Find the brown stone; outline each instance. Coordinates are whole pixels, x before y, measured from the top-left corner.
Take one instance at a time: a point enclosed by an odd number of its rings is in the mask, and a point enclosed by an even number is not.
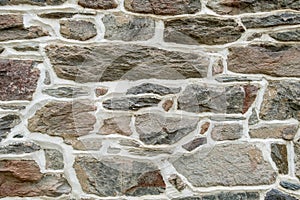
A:
[[[173,100],[167,99],[169,100],[167,100],[162,104],[162,108],[166,111],[168,112],[172,107],[174,103]]]
[[[14,28],[18,28],[23,27],[23,16],[21,15],[10,15],[6,14],[8,15],[0,15],[0,31],[5,29]]]
[[[202,135],[206,133],[210,126],[210,122],[205,122],[201,127],[200,134]]]
[[[300,140],[298,139],[294,144],[294,150],[295,154],[293,155],[295,155],[294,160],[295,158],[295,174],[298,179],[300,179]]]
[[[280,174],[288,174],[288,161],[287,150],[286,145],[280,144],[271,144],[271,155],[272,159],[276,164],[277,167]]]
[[[129,136],[133,133],[132,132],[130,128],[131,118],[131,116],[119,116],[121,117],[116,117],[105,119],[103,120],[103,124],[100,129],[99,132],[99,134],[104,135],[114,134],[118,134],[122,135]]]
[[[181,191],[185,189],[186,187],[186,185],[182,180],[177,174],[172,174],[168,179],[169,182],[179,191]]]
[[[99,87],[101,88],[96,88],[95,91],[96,97],[102,96],[106,94],[107,94],[108,90],[109,89],[105,88]]]
[[[95,26],[96,25],[91,22],[83,20],[64,20],[60,21],[60,32],[62,36],[68,39],[72,39],[76,40],[85,41],[94,37],[97,35],[97,31]]]
[[[207,138],[203,138],[205,137],[201,138],[196,138],[189,142],[183,145],[182,144],[182,148],[186,149],[188,151],[192,151],[198,147],[207,143]]]
[[[81,6],[86,8],[99,9],[104,9],[104,10],[108,9],[112,9],[117,7],[118,5],[116,1],[114,0],[79,0],[78,3]]]

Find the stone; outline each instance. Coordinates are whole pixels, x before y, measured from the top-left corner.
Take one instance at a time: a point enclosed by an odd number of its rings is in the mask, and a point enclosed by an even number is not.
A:
[[[149,83],[145,83],[131,88],[127,90],[126,94],[133,94],[135,95],[140,94],[144,94],[148,93],[157,94],[162,96],[170,94],[175,94],[180,92],[181,88],[170,88],[162,85]]]
[[[280,186],[286,189],[295,191],[300,190],[300,184],[294,183],[287,181],[280,181]]]
[[[17,154],[30,153],[35,152],[40,150],[41,148],[40,146],[32,142],[14,142],[7,145],[4,145],[0,146],[0,154]]]
[[[183,92],[180,95],[178,99],[178,109],[183,110],[189,112],[200,113],[205,112],[222,113],[226,113],[230,114],[235,113],[241,113],[243,114],[247,112],[249,108],[253,103],[256,98],[258,87],[253,85],[220,85],[192,84],[187,86]]]
[[[184,154],[173,161],[171,160],[175,168],[181,175],[185,176],[192,185],[196,187],[225,186],[241,186],[270,185],[275,183],[277,174],[269,162],[264,160],[261,150],[256,147],[256,146],[249,143],[239,143],[237,144],[218,144],[213,147],[202,147],[192,154],[190,153]]]
[[[261,78],[254,77],[240,76],[224,75],[215,77],[215,78],[216,81],[224,83],[229,82],[243,82],[256,81],[260,81],[263,79]]]
[[[11,5],[30,4],[28,5],[43,6],[49,5],[51,6],[60,5],[67,1],[68,0],[4,0],[0,1],[0,6]]]
[[[0,108],[4,110],[24,110],[26,107],[27,106],[23,104],[22,106],[22,103],[18,104],[19,103],[3,103],[5,104],[0,104]]]
[[[191,141],[183,145],[182,144],[182,148],[183,148],[188,151],[192,151],[198,147],[207,143],[207,138],[196,138]]]
[[[201,134],[202,135],[206,133],[210,126],[210,122],[205,122],[205,123],[201,125],[200,135]]]
[[[238,123],[218,123],[214,124],[212,129],[211,134],[212,139],[216,141],[231,140],[235,140],[240,139],[243,135],[243,125]]]
[[[276,199],[285,200],[298,200],[298,199],[294,197],[284,193],[278,190],[274,189],[270,190],[272,191],[267,192],[266,197],[265,195],[265,200],[272,200]]]
[[[289,9],[300,10],[300,5],[299,1],[295,0],[273,0],[269,1],[253,0],[249,1],[241,0],[208,0],[207,7],[211,9],[217,13],[223,15],[235,15],[244,13],[248,13],[265,12],[276,10]]]
[[[83,20],[61,20],[60,23],[60,32],[62,36],[68,39],[70,39],[84,41],[88,40],[96,36],[97,34],[97,30],[94,24],[91,22]]]
[[[173,100],[167,99],[169,100],[164,101],[163,105],[162,103],[162,108],[167,112],[172,108],[174,103]]]
[[[264,139],[271,138],[278,139],[293,140],[297,132],[298,128],[298,124],[294,124],[280,123],[274,124],[262,123],[264,124],[260,124],[250,127],[249,132],[250,137],[253,138],[260,138]]]
[[[297,30],[286,31],[282,32],[278,32],[269,34],[271,37],[279,41],[286,41],[284,42],[294,41],[299,42],[300,40],[300,29],[295,29]]]
[[[91,101],[83,101],[63,102],[50,102],[45,105],[36,111],[35,115],[28,120],[28,129],[32,132],[38,132],[46,134],[53,136],[59,136],[65,138],[65,139],[77,137],[89,134],[89,132],[93,130],[96,122],[96,117],[90,112],[95,112],[96,108]]]
[[[300,77],[300,60],[299,56],[300,50],[300,45],[277,44],[271,43],[267,43],[265,44],[255,44],[244,47],[235,47],[229,48],[228,63],[228,70],[236,73],[251,74],[263,74],[278,77]]]
[[[74,165],[78,178],[84,192],[101,196],[117,196],[122,195],[131,196],[158,195],[164,192],[166,186],[158,168],[152,163],[148,161],[138,161],[134,159],[114,157],[97,159],[94,156],[77,156]]]
[[[51,79],[49,71],[45,71],[45,77],[43,83],[46,85],[50,85],[51,83]]]
[[[96,88],[95,91],[96,97],[103,96],[106,94],[107,94],[108,90],[109,89],[105,88],[99,87],[100,88]]]
[[[0,141],[5,138],[10,133],[11,129],[15,127],[17,125],[21,123],[21,120],[19,116],[18,115],[10,114],[8,115],[6,115],[0,118]]]
[[[1,47],[0,48],[0,54],[6,49],[2,47]]]
[[[21,45],[13,47],[14,50],[23,52],[30,51],[39,51],[39,46],[30,46],[24,45]]]
[[[23,26],[23,16],[21,15],[17,15],[7,14],[5,15],[0,15],[0,29],[1,31],[6,29],[15,28],[22,28]],[[0,4],[1,6],[1,1]]]
[[[209,56],[206,56],[193,53],[186,53],[175,51],[169,51],[152,47],[148,47],[139,45],[127,44],[117,44],[106,43],[96,46],[76,46],[50,45],[46,47],[46,52],[55,71],[58,77],[65,79],[83,83],[88,82],[98,82],[122,80],[132,80],[149,79],[154,78],[159,79],[174,80],[192,78],[197,78],[206,77],[209,64]]]
[[[63,154],[59,151],[55,149],[46,149],[45,152],[46,164],[46,168],[48,169],[59,170],[64,168],[64,165]]]
[[[114,0],[79,0],[78,3],[81,6],[86,8],[99,9],[104,9],[104,10],[117,8],[118,5],[116,1]]]
[[[249,125],[253,125],[258,123],[259,122],[258,113],[256,110],[256,108],[255,110],[253,107],[252,112],[249,118],[248,123]]]
[[[265,92],[262,103],[260,113],[260,119],[267,120],[283,120],[293,118],[300,120],[300,103],[299,99],[300,93],[300,82],[296,80],[273,80],[275,81],[270,81],[266,91]]]
[[[298,139],[294,144],[294,151],[295,155],[294,153],[295,170],[295,174],[298,179],[300,179],[300,140]]]
[[[166,116],[162,113],[148,113],[146,114],[137,115],[135,121],[135,127],[141,141],[148,145],[174,144],[175,143],[193,131],[197,128],[197,124],[200,120],[196,117],[192,117],[172,116]]]
[[[75,98],[79,97],[88,96],[90,95],[90,91],[89,93],[88,88],[79,87],[69,86],[64,86],[62,87],[57,87],[45,89],[42,92],[51,96],[58,98]]]
[[[103,146],[103,142],[102,139],[96,138],[78,138],[77,140],[73,141],[72,145],[74,149],[79,150],[89,150],[94,151],[101,150],[99,149]]]
[[[23,100],[32,100],[32,96],[36,89],[38,80],[40,75],[39,74],[39,70],[36,68],[37,62],[32,60],[14,60],[0,59],[0,75],[1,79],[0,84],[0,101]]]
[[[299,13],[289,12],[281,12],[283,13],[270,14],[266,16],[259,16],[261,17],[256,16],[242,17],[242,22],[247,29],[254,28],[264,28],[277,26],[286,25],[295,25],[300,24],[300,15]]]
[[[136,111],[142,108],[153,107],[158,105],[158,104],[161,100],[154,97],[115,97],[117,98],[113,98],[106,100],[102,103],[103,107],[109,110],[113,110],[132,111]]]
[[[272,145],[271,143],[271,155],[272,159],[275,163],[277,167],[280,174],[288,174],[288,161],[287,150],[286,145],[281,144],[277,144],[273,143]]]
[[[122,116],[118,117],[114,117],[106,119],[103,120],[103,124],[100,129],[99,132],[99,134],[103,135],[118,134],[126,136],[130,136],[132,133],[130,126],[131,120],[131,116]]]
[[[149,14],[162,15],[170,15],[189,14],[193,14],[200,11],[201,9],[201,5],[200,1],[194,0],[145,0],[147,1],[141,0],[125,0],[124,5],[125,3],[125,8],[129,11],[139,13]]]
[[[217,45],[229,43],[233,42],[239,39],[244,31],[244,28],[232,19],[224,19],[224,18],[208,16],[209,17],[201,17],[173,19],[167,20],[165,21],[164,40],[167,42],[171,42],[185,44],[196,45],[200,44],[213,45]]]
[[[168,179],[169,182],[179,191],[181,191],[185,189],[186,187],[186,185],[182,180],[177,174],[172,174]]]
[[[145,40],[151,39],[154,35],[155,29],[155,23],[154,19],[150,18],[131,15],[129,15],[121,13],[113,13],[115,14],[111,14],[105,15],[102,19],[103,24],[104,22],[105,28],[105,34],[104,38],[110,40],[136,41]]]
[[[74,12],[48,12],[50,13],[46,13],[38,14],[39,17],[43,18],[54,19],[67,18],[71,18],[78,13]]]
[[[258,192],[221,192],[216,194],[210,195],[205,195],[201,197],[195,197],[197,196],[191,197],[176,198],[173,200],[259,200],[260,198],[260,196]]]

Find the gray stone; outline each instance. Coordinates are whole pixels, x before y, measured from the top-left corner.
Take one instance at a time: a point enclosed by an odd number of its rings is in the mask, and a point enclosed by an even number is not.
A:
[[[173,144],[196,129],[199,118],[193,117],[171,116],[166,116],[161,113],[146,113],[148,114],[137,115],[135,121],[136,130],[138,133],[141,141],[147,144],[157,145],[162,144]]]
[[[21,123],[21,120],[19,116],[18,115],[8,114],[10,115],[6,115],[0,118],[0,141],[6,137],[10,132],[12,128],[13,128],[20,123]]]
[[[65,168],[64,167],[64,165],[63,154],[59,151],[55,149],[46,149],[45,152],[46,164],[46,168],[49,169],[57,170]]]
[[[52,6],[56,5],[60,5],[67,1],[68,0],[1,0],[0,2],[0,6],[11,5],[30,4],[28,5],[44,6],[48,5]]]
[[[245,113],[249,108],[252,104],[256,98],[258,88],[253,85],[199,85],[193,84],[187,86],[178,99],[178,109],[190,112],[194,112],[199,113],[203,112],[224,113],[229,113],[227,114],[236,113]]]
[[[255,110],[253,107],[252,112],[249,118],[248,123],[249,125],[253,125],[258,123],[259,121],[258,114],[256,110],[256,108]]]
[[[133,110],[131,111],[136,111],[142,108],[152,107],[157,106],[157,105],[161,100],[154,97],[121,97],[119,98],[115,97],[117,98],[112,98],[104,101],[102,104],[104,108],[111,110],[119,110],[128,111]]]
[[[154,195],[158,195],[164,192],[166,186],[158,168],[151,162],[133,160],[125,158],[114,157],[97,159],[92,156],[77,156],[74,165],[79,181],[84,191],[84,192],[106,197],[107,196],[117,196],[122,195],[131,196]]]
[[[179,191],[181,191],[185,189],[186,187],[186,185],[182,180],[177,174],[172,174],[168,179],[169,182]]]
[[[130,126],[131,120],[131,116],[122,116],[118,117],[114,117],[106,119],[103,120],[103,124],[100,129],[99,132],[99,134],[103,135],[118,134],[126,136],[130,136],[132,133]]]
[[[206,77],[209,64],[209,58],[198,54],[173,51],[168,51],[152,47],[128,44],[111,44],[106,43],[96,46],[75,46],[51,45],[46,47],[46,52],[58,77],[79,82],[97,82],[123,80],[135,80],[155,78],[160,79],[174,80],[181,79]]]
[[[13,28],[22,28],[23,26],[23,16],[21,15],[6,14],[4,15],[0,15],[0,30],[3,30]],[[0,4],[1,6],[1,2]]]
[[[211,134],[212,139],[217,141],[230,140],[234,140],[239,139],[242,137],[243,133],[243,126],[242,124],[234,123],[227,124],[225,123],[218,123],[214,124],[212,129]]]
[[[225,82],[223,83],[230,82],[241,82],[256,81],[260,81],[263,79],[261,78],[254,77],[240,76],[225,75],[219,76],[215,77],[215,79],[219,82]]]
[[[85,41],[94,37],[97,35],[97,30],[94,24],[91,22],[83,20],[64,20],[60,21],[60,32],[62,36],[68,39],[72,39],[76,40]]]
[[[194,139],[191,141],[183,145],[181,146],[188,151],[192,151],[198,147],[207,143],[207,138],[197,138],[195,139]]]
[[[276,199],[281,200],[298,200],[298,199],[294,197],[284,193],[278,190],[274,189],[273,189],[267,193],[265,197],[265,200],[276,200],[274,199],[278,200]]]
[[[274,33],[269,34],[271,37],[277,40],[282,41],[294,41],[299,42],[300,40],[300,29],[296,29],[296,30],[287,31]]]
[[[79,87],[69,86],[64,86],[60,87],[56,87],[47,89],[44,89],[42,92],[54,97],[61,98],[75,98],[79,97],[86,96],[90,95],[88,88]]]
[[[165,25],[164,38],[166,42],[171,42],[178,43],[195,45],[200,44],[215,45],[228,43],[233,42],[239,39],[244,31],[243,27],[236,22],[232,19],[227,19],[216,17],[208,16],[210,17],[198,17],[190,18],[172,19],[165,21]]]
[[[43,18],[54,19],[67,18],[71,18],[78,13],[74,12],[48,12],[50,13],[46,13],[38,14],[39,17]]]
[[[175,94],[180,92],[181,88],[172,88],[166,87],[162,85],[149,83],[145,83],[128,89],[126,94],[133,94],[135,95],[140,94],[151,93],[161,95],[161,96],[171,94]]]
[[[24,45],[21,45],[13,47],[14,50],[23,52],[30,51],[39,51],[39,46],[32,46]]]
[[[294,145],[294,149],[295,155],[294,159],[295,165],[295,174],[298,179],[300,179],[300,140],[299,140],[295,142]]]
[[[38,151],[41,149],[40,146],[32,142],[14,142],[7,145],[1,146],[0,147],[0,154],[15,154],[30,153]]]
[[[176,198],[172,200],[259,200],[260,198],[259,193],[255,192],[222,192],[220,193],[219,193],[211,195],[205,195],[201,197],[192,197]]]
[[[287,150],[286,145],[278,144],[271,144],[271,155],[272,159],[275,163],[277,167],[280,174],[288,174],[288,163]]]
[[[241,143],[239,144],[220,144],[213,147],[203,147],[193,154],[185,154],[173,161],[173,165],[178,172],[187,178],[190,183],[196,187],[223,186],[243,186],[266,185],[273,184],[276,180],[276,173],[269,162],[265,161],[261,151],[254,145],[247,143]]]
[[[129,15],[121,13],[115,13],[113,14],[105,15],[102,19],[103,24],[104,22],[105,28],[105,39],[112,40],[134,41],[145,40],[151,39],[154,35],[155,29],[155,22],[154,20],[150,18],[131,15]]]
[[[288,182],[289,181],[280,181],[280,186],[286,189],[295,191],[300,190],[300,184]]]
[[[79,0],[78,3],[81,6],[86,8],[99,9],[105,9],[103,10],[109,9],[113,9],[117,7],[118,5],[116,1],[114,0]]]

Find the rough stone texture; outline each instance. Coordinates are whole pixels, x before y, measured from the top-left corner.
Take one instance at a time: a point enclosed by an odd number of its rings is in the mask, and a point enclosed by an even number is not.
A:
[[[238,73],[251,74],[264,74],[272,76],[276,76],[283,77],[281,76],[290,77],[300,77],[300,60],[299,56],[300,50],[300,45],[273,44],[268,44],[252,45],[244,47],[233,47],[229,49],[230,52],[228,58],[228,70]]]
[[[117,7],[118,5],[116,1],[114,0],[79,0],[78,3],[81,6],[86,8],[99,9],[112,9]]]
[[[173,107],[174,101],[169,99],[163,102],[165,103],[162,104],[162,108],[167,112]]]
[[[215,17],[197,17],[193,18],[189,18],[173,19],[165,21],[164,40],[167,42],[171,42],[178,43],[195,45],[200,44],[215,45],[228,43],[233,42],[239,39],[244,31],[243,27],[239,25],[232,19],[227,19]]]
[[[274,189],[273,189],[267,193],[265,197],[265,200],[272,200],[276,199],[283,200],[296,200],[298,199],[294,197],[284,193],[278,190]]]
[[[95,25],[91,22],[83,20],[64,20],[60,21],[60,32],[62,36],[68,39],[78,40],[83,41],[85,41],[94,37],[97,35],[97,31]]]
[[[258,88],[253,85],[234,85],[230,86],[226,85],[199,85],[193,84],[187,86],[178,99],[178,109],[190,112],[200,113],[202,112],[225,113],[245,113],[253,103],[255,99]]]
[[[295,191],[300,190],[300,184],[290,182],[286,181],[280,181],[280,186],[286,189],[287,189]]]
[[[17,15],[8,14],[4,15],[0,15],[0,30],[10,29],[11,28],[22,28],[23,26],[23,16],[21,15]]]
[[[23,52],[30,51],[38,51],[39,50],[39,46],[31,46],[23,45],[25,46],[20,45],[18,46],[13,47],[14,50]]]
[[[285,25],[293,25],[300,24],[300,14],[291,12],[284,12],[282,13],[272,14],[265,16],[258,17],[256,16],[244,17],[241,19],[246,28],[264,28],[276,26]]]
[[[201,135],[205,134],[209,128],[210,126],[210,122],[206,122],[201,126],[200,133]]]
[[[52,6],[56,5],[60,5],[67,1],[68,0],[4,0],[0,1],[0,6],[9,5],[15,5],[26,4],[40,6],[44,6],[48,5]]]
[[[249,13],[264,12],[276,10],[287,9],[291,9],[300,10],[300,5],[299,1],[295,0],[272,0],[268,1],[254,0],[249,1],[245,0],[208,0],[207,7],[219,14],[228,14],[233,15],[245,13]]]
[[[75,98],[85,96],[91,95],[90,94],[87,88],[81,87],[68,86],[64,86],[62,87],[57,87],[46,89],[45,88],[42,92],[54,97],[61,98]]]
[[[248,123],[249,125],[253,125],[258,123],[259,121],[258,114],[256,110],[257,109],[252,109],[252,112],[249,118]]]
[[[212,195],[205,195],[201,197],[191,197],[177,198],[173,200],[258,200],[260,199],[259,194],[258,192],[222,192]]]
[[[151,93],[161,95],[161,96],[171,94],[175,94],[180,92],[181,88],[170,88],[162,85],[149,83],[145,83],[128,89],[126,94],[133,94],[135,95],[140,94]]]
[[[164,15],[170,15],[189,14],[193,14],[200,11],[201,7],[201,5],[200,1],[194,0],[142,0],[125,0],[125,8],[130,11],[133,12],[149,14]]]
[[[165,116],[160,113],[149,113],[147,114],[137,115],[135,121],[136,130],[138,133],[141,141],[147,144],[157,145],[162,144],[173,144],[180,140],[183,137],[187,135],[196,129],[197,124],[199,120],[198,118],[186,117],[183,118],[179,116],[178,117],[174,116],[171,117]]]
[[[74,46],[52,45],[46,47],[47,54],[58,77],[79,82],[94,82],[105,81],[128,80],[134,80],[154,78],[171,80],[206,77],[209,64],[209,58],[204,56],[199,55],[192,53],[185,53],[174,51],[168,51],[156,48],[137,45],[126,44],[104,44],[102,45],[89,47],[79,46]]]
[[[300,82],[295,80],[285,80],[277,81],[270,81],[267,90],[265,91],[264,98],[262,105],[261,104],[260,118],[264,120],[282,120],[286,119],[293,118],[300,120],[300,103],[299,99],[300,93]]]
[[[205,138],[197,138],[195,139],[194,139],[191,141],[183,145],[182,147],[188,151],[192,151],[198,147],[207,143],[207,139]]]
[[[133,110],[131,111],[136,111],[142,108],[152,107],[157,106],[157,105],[161,100],[154,97],[121,97],[119,98],[114,98],[106,100],[103,103],[103,107],[110,110],[119,110],[128,111]]]
[[[64,167],[63,154],[59,151],[55,149],[46,149],[45,152],[46,164],[46,168],[49,169],[57,170],[65,168]]]
[[[10,115],[6,115],[0,118],[0,141],[6,137],[10,132],[12,128],[13,128],[20,123],[21,123],[21,120],[19,116],[18,115],[8,114]]]
[[[43,13],[38,15],[39,17],[44,18],[54,19],[67,18],[71,18],[78,13],[74,12],[50,12],[48,13]]]
[[[298,141],[294,143],[294,147],[295,157],[294,156],[295,162],[295,174],[298,179],[300,179],[300,140],[298,140]]]
[[[40,150],[41,148],[40,146],[32,142],[16,142],[6,145],[0,146],[0,154],[17,154],[30,153],[35,152]]]
[[[97,88],[95,90],[96,97],[102,96],[106,94],[107,94],[108,90],[108,88],[104,88],[101,87]]]
[[[39,70],[35,68],[37,62],[30,60],[14,60],[0,59],[0,75],[1,79],[0,84],[0,101],[21,100],[31,100],[37,86],[37,82],[39,78]]]
[[[124,14],[120,13],[115,13],[113,14],[105,15],[102,19],[103,24],[104,22],[105,28],[105,39],[112,40],[135,41],[142,40],[146,40],[150,39],[154,36],[155,22],[154,20],[150,18]]]
[[[286,31],[282,32],[274,33],[269,34],[271,37],[277,40],[282,41],[294,41],[299,42],[300,40],[300,29],[295,29],[297,30]]]
[[[212,148],[209,147],[205,148],[203,147],[193,154],[184,154],[173,162],[173,164],[177,171],[188,179],[195,187],[222,186],[240,186],[269,185],[275,182],[276,178],[276,173],[271,166],[271,164],[264,160],[262,153],[258,148],[253,145],[246,143],[242,143],[240,144],[223,144],[217,145]]]
[[[212,129],[211,134],[212,139],[217,141],[230,140],[235,140],[241,138],[243,134],[243,128],[242,124],[234,123],[235,124],[218,123],[216,124],[214,124]]]
[[[168,179],[169,182],[179,191],[181,191],[185,189],[186,187],[186,185],[182,180],[177,174],[172,174]]]
[[[74,167],[78,175],[79,180],[84,191],[88,193],[96,194],[102,196],[112,196],[123,195],[130,196],[153,195],[158,195],[163,192],[166,186],[158,168],[153,164],[149,162],[145,162],[116,157],[96,159],[97,158],[86,156],[77,156]]]
[[[276,144],[271,144],[271,156],[274,162],[275,162],[277,167],[280,174],[288,174],[288,165],[287,150],[286,145]]]
[[[116,117],[110,118],[103,120],[103,124],[100,129],[99,132],[99,134],[104,135],[114,134],[118,134],[126,136],[130,136],[132,133],[131,128],[130,130],[131,116],[119,116],[121,117]]]

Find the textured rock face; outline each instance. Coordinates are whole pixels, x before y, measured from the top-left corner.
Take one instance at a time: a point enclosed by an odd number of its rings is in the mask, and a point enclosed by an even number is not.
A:
[[[194,45],[201,44],[213,45],[222,44],[233,42],[239,39],[244,31],[245,30],[232,19],[227,19],[212,17],[198,17],[196,18],[188,18],[169,20],[165,22],[164,38],[166,42],[170,42],[188,44]]]
[[[186,149],[188,151],[192,151],[198,147],[207,143],[207,139],[205,138],[198,138],[194,139],[191,141],[183,145],[182,148]]]
[[[64,86],[66,87],[61,87],[51,88],[43,90],[43,93],[45,93],[51,96],[59,98],[75,98],[83,96],[87,96],[90,94],[87,88],[80,87],[68,86]]]
[[[97,31],[94,24],[91,22],[86,21],[82,20],[62,20],[64,21],[60,21],[60,33],[61,33],[63,37],[70,39],[78,40],[83,41],[90,39],[97,35]]]
[[[46,164],[46,168],[48,169],[52,169],[56,170],[63,169],[64,167],[63,156],[61,152],[55,149],[47,149],[45,150]]]
[[[149,93],[161,95],[161,96],[171,94],[175,94],[180,92],[181,88],[171,88],[167,87],[157,84],[147,83],[145,83],[128,89],[126,94],[135,94],[133,95]]]
[[[133,12],[149,14],[164,15],[171,15],[188,14],[192,14],[197,12],[201,10],[201,5],[200,1],[194,0],[144,0],[125,0],[125,8],[130,11]]]
[[[52,5],[60,5],[67,1],[68,0],[3,0],[1,1],[0,2],[0,6],[9,5],[14,5],[25,4],[41,6]]]
[[[282,199],[285,200],[296,200],[298,199],[294,197],[284,193],[278,190],[274,189],[273,189],[267,193],[265,199],[266,200]]]
[[[30,153],[38,151],[41,149],[40,146],[32,142],[14,142],[16,143],[11,143],[7,145],[0,146],[0,154],[15,154]]]
[[[275,182],[276,177],[276,173],[269,163],[265,161],[260,150],[256,147],[250,144],[221,144],[209,149],[210,148],[205,149],[203,148],[199,151],[193,154],[187,154],[180,157],[172,163],[177,171],[188,179],[195,187],[204,187],[220,185],[221,186],[229,186],[260,185],[262,184],[269,185]]]
[[[224,124],[220,123],[222,124],[215,124],[212,129],[211,135],[212,139],[216,140],[217,141],[229,140],[233,140],[241,138],[243,134],[243,128],[241,124]]]
[[[74,167],[78,174],[82,174],[83,176],[78,177],[82,187],[85,192],[95,194],[102,196],[112,196],[123,195],[130,196],[153,195],[158,195],[163,192],[166,186],[160,172],[156,166],[149,162],[143,162],[126,159],[114,158],[105,158],[97,160],[93,157],[83,156],[78,156],[75,162]]]
[[[114,134],[118,134],[128,136],[132,134],[132,132],[130,126],[131,120],[131,116],[122,116],[120,117],[116,117],[110,118],[103,120],[103,124],[100,129],[99,132],[99,134],[104,135]]]
[[[296,169],[295,173],[298,179],[300,178],[300,142],[298,139],[297,143],[296,141],[294,147],[295,151],[294,149],[295,153],[295,159],[294,157],[295,161],[295,171]]]
[[[186,185],[182,180],[177,174],[172,174],[168,179],[169,182],[179,191],[181,191],[185,189],[186,187]]]
[[[271,156],[274,162],[275,162],[278,169],[279,173],[284,174],[288,174],[288,164],[287,149],[285,145],[277,144],[271,144]]]
[[[11,130],[13,128],[21,122],[21,120],[19,116],[18,115],[14,115],[10,114],[12,115],[6,115],[0,118],[0,141],[5,138],[6,138],[6,137]]]
[[[0,86],[0,101],[21,100],[31,100],[37,86],[37,82],[39,78],[39,70],[35,68],[37,62],[30,60],[14,60],[0,59],[0,75],[1,79]]]
[[[81,6],[86,8],[101,9],[112,9],[117,7],[118,5],[116,1],[114,0],[79,0],[78,3]]]
[[[157,105],[161,100],[154,97],[122,97],[120,98],[114,98],[106,100],[103,103],[103,107],[109,110],[117,110],[128,111],[133,110],[131,111],[136,111],[142,108],[152,107],[157,106]]]
[[[281,181],[280,184],[280,186],[286,189],[292,190],[295,191],[300,189],[300,185],[295,183],[293,183],[286,181]]]
[[[199,113],[203,112],[224,113],[245,113],[255,100],[258,88],[256,86],[248,85],[237,85],[233,86],[215,85],[198,85],[194,84],[186,87],[186,88],[178,98],[178,108],[185,111]]]
[[[202,197],[191,197],[177,198],[173,200],[258,200],[259,198],[259,193],[257,192],[222,192],[214,195],[205,195]]]
[[[300,29],[296,29],[296,30],[287,31],[275,33],[270,34],[271,37],[277,40],[282,41],[300,41]]]
[[[262,44],[260,45],[252,45],[244,47],[236,47],[230,48],[230,52],[228,58],[228,69],[233,72],[251,74],[267,74],[265,75],[284,77],[282,76],[291,77],[300,77],[300,57],[299,59],[300,47],[297,45],[291,45],[269,44]]]

